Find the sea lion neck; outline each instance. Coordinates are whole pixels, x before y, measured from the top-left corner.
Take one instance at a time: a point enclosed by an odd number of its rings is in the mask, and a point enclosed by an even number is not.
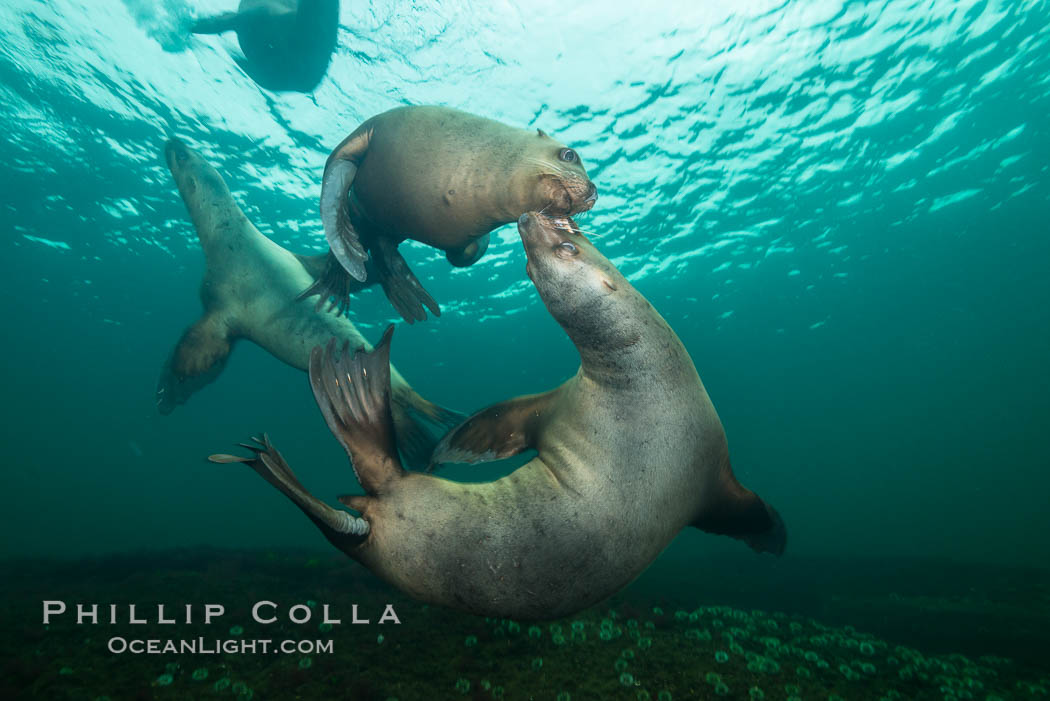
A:
[[[688,358],[677,337],[662,318],[641,295],[631,289],[631,294],[607,303],[606,310],[584,309],[578,311],[583,319],[589,316],[593,320],[561,325],[576,348],[581,360],[580,376],[598,385],[621,391],[639,387],[649,392],[655,384],[663,384],[669,376],[678,375],[667,371]],[[638,299],[624,299],[633,295]]]
[[[226,239],[237,234],[254,229],[235,201],[224,179],[201,155],[175,137],[166,142],[165,159],[196,229],[202,246],[207,251],[218,239],[216,232],[222,231]]]
[[[665,371],[692,365],[678,338],[651,304],[589,240],[571,217],[552,217],[536,212],[529,212],[519,217],[518,226],[528,261],[527,273],[548,310],[572,341],[580,355],[582,376],[597,384],[623,389],[641,383],[650,383],[657,374],[670,375],[678,379],[680,373]]]
[[[548,204],[548,198],[541,183],[543,175],[537,165],[521,166],[529,155],[523,146],[504,161],[504,172],[501,178],[491,178],[488,196],[493,220],[504,224],[516,221],[523,212],[543,210]]]

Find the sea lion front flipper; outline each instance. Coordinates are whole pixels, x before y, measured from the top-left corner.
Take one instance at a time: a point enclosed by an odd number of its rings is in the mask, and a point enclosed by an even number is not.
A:
[[[423,321],[427,318],[424,306],[429,309],[434,316],[440,316],[440,308],[434,299],[423,287],[397,249],[397,244],[385,237],[380,236],[376,238],[371,248],[375,274],[388,299],[401,316],[410,324],[416,321]]]
[[[195,22],[189,31],[194,34],[219,34],[228,31],[233,31],[237,29],[242,19],[241,13],[237,12],[228,12],[218,15],[204,18]]]
[[[367,275],[364,263],[368,256],[351,219],[348,198],[359,165],[366,153],[372,136],[372,129],[363,125],[349,136],[330,154],[324,169],[320,202],[320,211],[326,239],[333,254],[349,275],[360,281],[366,280]]]
[[[233,338],[228,326],[222,317],[216,314],[207,314],[185,331],[165,363],[158,381],[155,397],[160,413],[166,415],[188,400],[191,395],[213,381],[221,372],[231,350]]]
[[[253,457],[243,457],[225,454],[213,454],[207,459],[214,463],[245,463],[292,501],[315,523],[330,542],[342,549],[358,545],[366,539],[370,529],[368,522],[361,518],[330,506],[313,496],[299,481],[279,452],[273,446],[264,433],[262,438],[252,438],[257,445],[244,443],[239,444],[253,453]]]
[[[430,461],[428,472],[443,463],[481,463],[507,458],[535,447],[536,437],[544,417],[558,390],[552,390],[545,393],[522,396],[493,405],[471,416],[459,426],[446,434],[435,449]]]
[[[785,526],[778,512],[766,503],[752,491],[743,487],[730,476],[726,488],[726,493],[707,506],[701,516],[692,522],[692,526],[709,533],[729,536],[743,541],[757,552],[768,552],[778,556],[782,555],[786,547],[787,534]]]
[[[330,429],[346,450],[357,478],[368,494],[377,494],[390,481],[404,474],[396,445],[396,436],[390,408],[390,373],[389,350],[393,328],[392,324],[386,330],[379,344],[370,352],[359,349],[351,356],[347,344],[338,350],[333,338],[324,349],[316,346],[311,352],[309,370],[310,383],[316,401]]]

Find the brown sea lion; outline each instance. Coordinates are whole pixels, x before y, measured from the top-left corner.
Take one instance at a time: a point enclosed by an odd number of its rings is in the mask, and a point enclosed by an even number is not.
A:
[[[157,406],[165,415],[219,375],[236,340],[248,339],[291,366],[305,371],[308,366],[310,349],[333,338],[352,350],[371,347],[348,318],[320,312],[310,303],[296,299],[303,287],[313,282],[322,256],[299,257],[262,235],[240,209],[220,174],[199,154],[177,139],[170,139],[165,148],[165,158],[195,226],[207,262],[200,292],[205,314],[184,332],[164,367],[156,391]],[[463,417],[426,400],[413,390],[396,369],[392,369],[392,407],[402,452],[413,465],[425,464],[436,441],[425,423],[448,427]]]
[[[596,199],[596,188],[589,179],[578,154],[541,131],[528,131],[451,108],[432,106],[399,107],[366,120],[329,155],[324,171],[320,208],[326,237],[333,255],[326,275],[304,295],[321,294],[319,305],[333,296],[341,311],[346,311],[350,282],[380,283],[393,306],[409,323],[426,318],[425,306],[439,316],[439,306],[420,284],[397,249],[402,240],[411,239],[443,250],[452,266],[471,266],[487,249],[489,232],[531,210],[564,215],[590,210]],[[371,259],[375,274],[365,271],[365,261]]]
[[[336,45],[339,19],[339,0],[241,0],[238,10],[199,20],[190,30],[196,34],[217,34],[229,31],[236,31],[240,47],[244,54],[244,60],[237,60],[238,65],[259,85],[267,90],[310,92],[318,85],[326,72]]]
[[[344,446],[366,494],[339,498],[359,515],[332,508],[309,494],[264,435],[253,449],[255,457],[211,456],[215,462],[246,462],[306,512],[333,544],[415,598],[483,615],[541,620],[567,615],[610,596],[639,575],[685,526],[739,538],[756,550],[782,554],[787,538],[778,513],[733,478],[723,428],[686,349],[666,322],[567,218],[553,219],[534,213],[521,216],[518,227],[527,253],[529,275],[546,306],[577,347],[582,361],[577,374],[555,390],[512,399],[477,413],[442,439],[433,461],[483,462],[534,449],[538,456],[506,477],[490,483],[458,483],[402,469],[395,452],[396,429],[389,414],[388,357],[391,328],[373,352],[350,355],[332,345],[311,355],[310,380],[314,395],[331,430]]]

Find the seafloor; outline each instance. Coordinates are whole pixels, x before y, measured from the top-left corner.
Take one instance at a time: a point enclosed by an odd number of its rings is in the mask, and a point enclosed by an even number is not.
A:
[[[1018,699],[1047,698],[1050,681],[1050,572],[912,561],[786,559],[773,570],[747,555],[704,563],[703,575],[662,559],[636,583],[606,603],[566,620],[538,625],[472,617],[409,601],[339,554],[291,551],[259,552],[178,549],[67,562],[9,561],[3,564],[0,699],[353,699],[357,700],[528,699],[559,701],[590,699]],[[135,639],[331,640],[334,652],[307,654],[112,654],[106,647],[112,637]],[[316,613],[310,623],[255,624],[250,617],[251,604],[262,599],[277,602],[282,612],[300,602]],[[104,621],[112,604],[118,604],[122,623],[75,624],[75,603],[98,603]],[[45,627],[42,623],[42,600],[65,600],[71,611]],[[184,617],[184,604],[194,603],[194,623],[158,624],[156,604],[166,603],[166,616]],[[225,616],[208,626],[200,622],[205,602],[225,605]],[[393,604],[402,624],[376,624],[387,602]],[[324,603],[343,624],[330,627],[319,622]],[[129,603],[151,622],[134,626],[127,622]],[[370,625],[350,625],[352,603]]]

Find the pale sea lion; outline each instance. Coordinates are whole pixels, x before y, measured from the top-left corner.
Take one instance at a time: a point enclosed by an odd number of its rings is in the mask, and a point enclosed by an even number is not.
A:
[[[559,618],[607,598],[635,578],[687,526],[739,538],[758,551],[782,554],[786,541],[784,525],[775,511],[733,477],[723,428],[686,349],[662,317],[591,244],[569,219],[550,219],[536,213],[523,215],[518,226],[528,256],[528,273],[545,304],[579,350],[582,365],[576,375],[555,390],[505,401],[475,414],[440,442],[433,461],[482,462],[534,449],[539,455],[509,475],[491,483],[459,483],[401,469],[394,448],[395,430],[388,411],[387,361],[391,328],[373,352],[350,355],[330,345],[312,352],[310,382],[327,424],[346,449],[366,495],[339,498],[359,516],[326,505],[308,493],[264,435],[251,458],[212,455],[215,462],[246,462],[306,512],[332,543],[394,585],[419,599],[483,615],[527,619]]]
[[[341,312],[347,308],[350,281],[380,283],[395,309],[410,323],[427,318],[424,305],[435,315],[440,315],[440,307],[424,289],[396,248],[407,238],[444,250],[452,266],[471,266],[486,250],[491,230],[516,220],[523,212],[536,210],[565,215],[586,211],[593,206],[597,195],[577,153],[542,132],[520,129],[454,109],[435,106],[399,107],[368,119],[335,148],[325,165],[320,206],[325,234],[334,257],[325,276],[304,295],[321,294],[319,305],[333,296]],[[374,274],[364,268],[369,258],[374,264]]]
[[[339,19],[339,0],[241,0],[237,11],[199,20],[190,30],[197,34],[216,34],[235,30],[244,59],[236,62],[259,85],[267,90],[309,92],[316,87],[325,74],[336,45]]]
[[[165,158],[193,221],[206,258],[206,269],[200,291],[205,314],[184,332],[163,369],[156,392],[158,409],[166,415],[200,388],[214,380],[221,371],[235,341],[242,338],[254,342],[285,363],[304,371],[308,368],[310,349],[333,338],[353,350],[370,347],[353,323],[345,317],[319,312],[308,302],[297,300],[297,293],[316,278],[311,272],[323,261],[323,256],[297,256],[262,235],[240,209],[220,174],[198,153],[174,138],[165,146]],[[412,464],[425,464],[436,441],[420,418],[446,428],[463,417],[423,399],[393,368],[392,373],[394,421],[398,428],[399,446]]]

